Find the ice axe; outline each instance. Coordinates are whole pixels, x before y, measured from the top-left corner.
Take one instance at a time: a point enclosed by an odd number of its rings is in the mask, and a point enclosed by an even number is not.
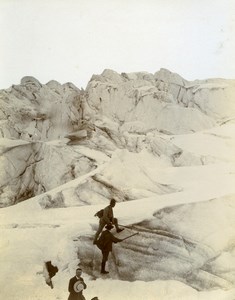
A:
[[[123,241],[129,238],[138,234],[140,233],[138,232],[136,233],[135,233],[131,235],[126,237],[127,238],[122,239],[122,241]]]
[[[130,229],[131,227],[132,229],[133,225],[128,226],[126,225],[119,224],[119,226]]]

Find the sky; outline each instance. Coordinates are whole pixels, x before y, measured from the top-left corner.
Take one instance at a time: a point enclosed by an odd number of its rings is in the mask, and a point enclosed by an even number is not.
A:
[[[55,80],[61,83],[72,82],[79,88],[85,87],[93,74],[101,74],[104,69],[111,69],[118,72],[134,72],[145,71],[153,74],[162,68],[166,68],[179,74],[187,80],[203,79],[215,77],[235,79],[235,1],[231,0],[114,0],[33,0],[0,0],[0,89],[4,89],[14,84],[19,84],[22,77],[27,76],[32,76],[36,78],[42,83],[46,83],[51,80]]]

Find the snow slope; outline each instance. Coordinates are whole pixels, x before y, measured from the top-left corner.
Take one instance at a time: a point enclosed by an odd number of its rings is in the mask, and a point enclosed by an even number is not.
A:
[[[136,154],[120,150],[109,159],[99,153],[82,147],[82,152],[102,162],[99,168],[47,193],[52,194],[62,190],[70,189],[89,179],[91,175],[99,173],[118,185],[131,189],[135,187],[140,187],[147,174],[149,178],[163,184],[177,187],[176,192],[157,195],[141,199],[118,203],[115,209],[115,213],[122,225],[141,224],[141,222],[154,222],[155,214],[170,206],[173,212],[175,207],[186,203],[184,214],[185,221],[181,221],[182,215],[177,213],[167,214],[168,221],[174,232],[197,241],[201,241],[213,248],[214,252],[223,254],[223,259],[229,265],[229,260],[234,259],[234,251],[226,255],[229,246],[234,241],[235,211],[234,201],[225,201],[219,200],[229,195],[234,199],[235,191],[235,166],[232,155],[226,159],[230,161],[202,166],[179,167],[177,168],[158,164],[158,169],[154,164],[154,158],[149,156],[149,152],[143,151],[141,160],[135,159]],[[92,197],[90,205],[71,207],[44,209],[42,203],[42,194],[27,201],[0,210],[1,242],[1,274],[5,274],[1,279],[1,293],[4,299],[63,299],[67,297],[67,285],[69,278],[73,276],[75,266],[82,263],[77,256],[77,237],[84,237],[92,238],[97,221],[92,215],[104,205],[97,204],[98,200]],[[233,299],[235,292],[230,285],[227,290],[204,291],[199,292],[183,283],[176,280],[158,281],[152,281],[137,280],[133,282],[115,280],[111,278],[93,280],[91,276],[85,272],[84,277],[88,285],[88,289],[84,293],[87,299],[97,295],[101,299],[109,299],[112,292],[112,299],[119,299],[123,296],[127,299]],[[50,261],[59,268],[59,273],[52,279],[55,289],[50,289],[45,283],[45,279],[43,275],[43,265],[45,261]],[[198,221],[193,225],[188,217],[193,208],[187,209],[190,203],[194,203],[198,210],[193,217]],[[218,203],[214,213],[210,207],[212,199],[217,199]],[[188,145],[188,136],[174,138],[180,138],[183,145]],[[97,260],[101,260],[99,251],[92,246]],[[133,158],[136,170],[131,174],[130,165]],[[216,211],[220,216],[220,223],[216,224],[214,217]],[[201,150],[197,149],[201,154],[208,145],[202,143]],[[181,219],[180,223],[176,226],[177,218]],[[224,152],[222,152],[218,157],[223,158]],[[169,216],[174,216],[174,220],[169,220]],[[206,205],[201,209],[200,202]],[[12,282],[10,289],[7,283]],[[117,166],[120,159],[122,164]],[[145,181],[142,188],[147,186]],[[121,176],[115,172],[122,172]],[[134,178],[128,180],[130,175]],[[230,227],[230,231],[225,229]],[[116,249],[120,245],[115,245]],[[130,266],[134,263],[130,261]]]
[[[188,82],[176,74],[162,69],[154,75],[142,72],[121,75],[108,69],[100,75],[93,76],[85,92],[79,90],[71,84],[62,85],[53,81],[44,86],[31,77],[25,77],[20,84],[0,93],[1,107],[1,138],[0,142],[1,158],[0,163],[1,169],[0,250],[0,282],[1,298],[9,300],[66,299],[69,279],[74,275],[77,264],[82,267],[87,289],[83,292],[87,300],[96,296],[100,299],[159,300],[180,299],[235,300],[235,153],[234,108],[232,95],[235,81],[211,80],[204,82]],[[109,275],[100,275],[101,252],[91,243],[99,222],[93,215],[109,203],[111,196],[118,201],[113,211],[121,224],[128,227],[118,236],[123,238],[130,234],[138,232],[135,236],[115,245],[108,263]],[[53,290],[46,283],[49,277],[44,264],[50,260],[59,270],[52,279]]]

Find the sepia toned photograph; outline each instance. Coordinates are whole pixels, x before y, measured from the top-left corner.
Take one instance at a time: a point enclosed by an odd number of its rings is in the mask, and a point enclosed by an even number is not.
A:
[[[9,0],[0,0],[0,255],[0,299],[6,300],[235,300],[235,0]]]

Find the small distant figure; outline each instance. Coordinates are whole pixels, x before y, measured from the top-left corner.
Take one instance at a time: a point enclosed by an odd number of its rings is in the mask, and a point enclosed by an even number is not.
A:
[[[106,230],[104,231],[103,231],[99,239],[96,243],[97,247],[102,251],[102,257],[101,270],[101,274],[108,274],[109,272],[105,270],[105,266],[108,259],[109,253],[110,252],[112,251],[112,244],[115,243],[121,242],[122,240],[115,237],[110,231],[114,226],[112,224],[108,224],[105,226]]]
[[[70,294],[69,295],[68,300],[86,300],[82,293],[83,293],[83,289],[86,289],[87,286],[86,285],[82,277],[81,278],[82,270],[81,268],[77,268],[76,271],[76,276],[72,277],[69,282],[68,290]]]
[[[97,213],[96,215],[100,217],[99,223],[99,227],[95,235],[94,239],[93,244],[96,244],[96,242],[105,225],[112,225],[112,223],[115,227],[117,232],[118,233],[124,230],[124,229],[119,228],[117,218],[114,218],[113,211],[113,206],[114,208],[116,204],[116,200],[115,199],[111,199],[110,201],[110,205],[109,205],[102,210]],[[101,215],[97,214],[101,212]]]

